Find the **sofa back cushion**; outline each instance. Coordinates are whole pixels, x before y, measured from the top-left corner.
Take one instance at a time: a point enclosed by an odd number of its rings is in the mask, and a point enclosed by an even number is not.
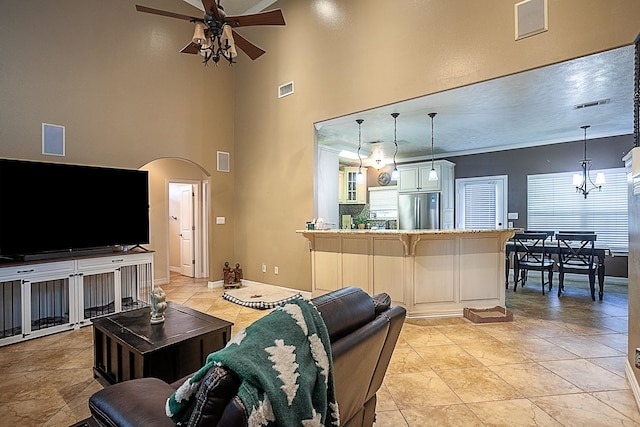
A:
[[[321,314],[327,328],[331,342],[334,343],[375,318],[375,308],[374,303],[371,297],[361,289],[356,287],[346,287],[315,298],[312,301]]]

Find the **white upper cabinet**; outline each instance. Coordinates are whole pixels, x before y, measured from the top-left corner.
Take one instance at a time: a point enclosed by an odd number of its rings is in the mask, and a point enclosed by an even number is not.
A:
[[[343,197],[339,199],[341,203],[363,204],[367,202],[367,168],[362,167],[363,181],[358,183],[357,176],[360,168],[356,167],[346,167],[342,169],[343,174]]]
[[[398,192],[438,192],[442,191],[444,187],[443,181],[453,181],[453,170],[454,164],[445,160],[439,160],[434,162],[433,167],[437,172],[439,179],[435,181],[429,181],[428,177],[432,167],[431,162],[420,163],[409,165],[403,165],[397,167],[400,174],[398,181]]]

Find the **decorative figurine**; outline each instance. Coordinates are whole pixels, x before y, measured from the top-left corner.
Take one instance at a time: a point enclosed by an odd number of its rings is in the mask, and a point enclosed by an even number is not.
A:
[[[236,283],[240,283],[242,278],[243,278],[242,268],[241,268],[239,263],[237,263],[236,262],[234,271],[235,273],[235,281]]]
[[[229,265],[229,262],[225,262],[223,270],[223,280],[224,288],[236,288],[241,286],[242,270],[239,263],[235,263],[235,268],[231,268]]]
[[[151,315],[150,324],[159,324],[164,322],[165,318],[164,313],[167,307],[166,299],[166,295],[164,291],[158,285],[152,289],[151,295]]]
[[[225,285],[228,284],[232,284],[234,280],[234,274],[232,270],[229,265],[229,261],[224,263],[223,272],[223,282]]]

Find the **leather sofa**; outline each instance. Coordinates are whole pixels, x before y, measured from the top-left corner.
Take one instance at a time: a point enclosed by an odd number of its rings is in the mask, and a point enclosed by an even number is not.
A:
[[[346,287],[312,299],[328,329],[333,358],[335,394],[339,409],[341,425],[351,427],[372,426],[375,420],[376,393],[381,386],[406,315],[406,310],[400,306],[391,307],[389,296],[383,293],[372,297],[359,288]],[[90,397],[89,406],[92,416],[91,423],[107,426],[176,426],[165,414],[165,404],[168,397],[183,383],[184,379],[168,384],[158,378],[141,378],[109,386]],[[216,366],[209,371],[198,390],[196,398],[196,407],[189,421],[189,426],[247,426],[247,414],[240,399],[236,395],[241,380],[235,373],[224,367]]]

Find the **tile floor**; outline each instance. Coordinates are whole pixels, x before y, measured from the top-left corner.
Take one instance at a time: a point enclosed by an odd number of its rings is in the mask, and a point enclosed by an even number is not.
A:
[[[607,278],[604,302],[592,302],[586,288],[569,285],[561,299],[553,292],[542,297],[539,285],[533,280],[515,293],[511,289],[507,291],[507,305],[514,313],[514,321],[508,323],[474,324],[462,318],[407,320],[379,395],[376,427],[433,426],[640,426],[640,415],[624,372],[627,337],[627,305],[626,280]],[[62,333],[0,348],[0,425],[49,426],[68,426],[89,416],[87,402],[90,395],[102,387],[92,376],[92,328],[86,327],[79,330]],[[234,322],[234,332],[267,313],[232,304],[221,298],[223,289],[208,289],[204,280],[196,280],[174,275],[170,284],[164,286],[168,299]]]

